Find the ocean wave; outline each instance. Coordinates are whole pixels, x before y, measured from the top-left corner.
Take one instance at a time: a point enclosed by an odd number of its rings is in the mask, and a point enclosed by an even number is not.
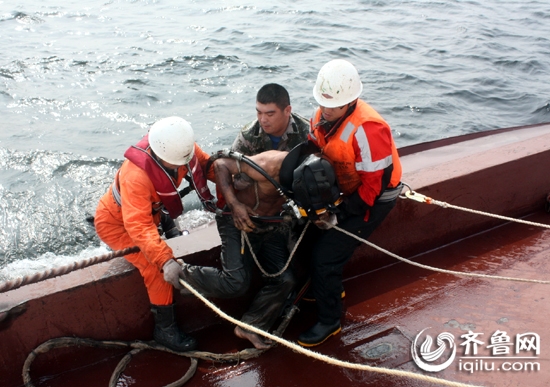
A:
[[[364,85],[363,98],[381,112],[394,131],[398,147],[475,131],[550,121],[546,78],[550,77],[550,28],[550,10],[544,1],[445,1],[359,0],[347,2],[241,2],[230,0],[220,4],[166,0],[161,1],[113,1],[86,5],[70,1],[47,7],[39,2],[26,2],[23,8],[0,14],[0,34],[3,38],[3,55],[0,65],[0,98],[3,119],[0,134],[0,220],[0,250],[12,260],[40,257],[48,252],[69,257],[90,246],[97,247],[100,243],[85,218],[94,212],[97,201],[108,186],[127,146],[138,141],[155,120],[170,115],[180,115],[191,121],[199,144],[208,152],[229,147],[241,126],[255,118],[255,92],[266,82],[277,82],[289,89],[293,111],[309,118],[316,104],[311,91],[321,65],[330,59],[345,58],[356,65]],[[186,208],[200,208],[195,198],[186,203]]]
[[[54,251],[58,254],[73,253],[82,249],[82,243],[98,242],[95,232],[85,219],[94,213],[99,198],[106,190],[120,164],[120,160],[90,159],[66,153],[46,151],[36,151],[22,152],[0,148],[0,173],[9,184],[2,185],[0,192],[0,211],[3,231],[0,235],[0,265],[21,257],[36,257],[49,251]]]

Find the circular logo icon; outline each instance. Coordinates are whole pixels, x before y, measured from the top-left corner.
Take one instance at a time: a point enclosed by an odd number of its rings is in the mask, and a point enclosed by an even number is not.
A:
[[[420,348],[420,353],[418,353],[417,346],[417,342],[425,330],[429,329],[431,328],[425,328],[416,336],[411,348],[412,356],[415,363],[422,369],[429,372],[438,372],[444,370],[453,362],[456,355],[456,346],[454,342],[454,337],[451,333],[445,332],[442,333],[437,336],[437,348],[432,350],[433,339],[430,335],[426,335],[426,337]],[[449,357],[445,362],[434,363],[445,354],[448,353],[447,346],[452,351]]]

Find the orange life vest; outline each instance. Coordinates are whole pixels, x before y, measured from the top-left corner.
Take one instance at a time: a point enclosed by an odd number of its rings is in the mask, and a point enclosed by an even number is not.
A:
[[[381,189],[375,196],[381,195],[384,189],[397,187],[401,179],[402,169],[397,150],[391,134],[390,127],[382,117],[369,105],[362,100],[358,100],[357,105],[352,114],[343,121],[332,135],[327,139],[324,132],[318,124],[321,118],[322,111],[318,109],[312,121],[310,137],[321,149],[323,154],[329,158],[334,166],[339,186],[343,194],[347,196],[356,191],[362,183],[359,172],[377,172],[393,165],[393,169],[390,181],[387,187],[380,187]],[[368,125],[369,121],[381,124],[387,133],[369,136]],[[372,157],[371,150],[382,146],[382,158]],[[353,143],[355,138],[361,151],[362,159],[358,161]],[[391,149],[386,142],[382,142],[381,137],[390,138]],[[359,127],[366,124],[361,132],[357,134]],[[383,148],[387,148],[387,152],[383,153]]]

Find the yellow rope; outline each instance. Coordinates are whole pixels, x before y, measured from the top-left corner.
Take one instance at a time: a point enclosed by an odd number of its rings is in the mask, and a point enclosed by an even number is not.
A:
[[[204,297],[184,280],[180,279],[180,283],[184,286],[197,297],[222,318],[242,328],[253,332],[289,348],[294,351],[307,356],[324,362],[328,364],[361,371],[367,371],[401,377],[405,377],[434,383],[447,386],[460,387],[472,387],[472,385],[450,381],[407,371],[370,366],[363,364],[353,363],[336,359],[302,347],[294,343],[242,322],[228,315],[211,302]]]

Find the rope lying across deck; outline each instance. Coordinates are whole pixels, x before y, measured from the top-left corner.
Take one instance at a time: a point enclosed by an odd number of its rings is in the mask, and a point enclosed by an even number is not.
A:
[[[82,346],[106,348],[131,348],[130,352],[123,357],[110,378],[109,387],[116,387],[119,377],[133,356],[146,349],[157,350],[191,358],[191,363],[189,369],[181,378],[165,387],[179,387],[186,383],[195,373],[197,366],[197,359],[221,362],[227,362],[245,360],[257,357],[267,350],[251,348],[236,353],[222,354],[215,354],[208,352],[194,351],[178,353],[170,350],[153,342],[148,343],[144,342],[104,341],[67,337],[63,337],[50,340],[40,345],[28,355],[23,368],[23,379],[26,387],[34,387],[30,374],[30,368],[32,363],[38,355],[46,353],[52,349],[73,346]],[[187,283],[180,279],[180,283],[222,318],[242,328],[253,332],[282,345],[296,352],[332,365],[360,371],[367,371],[394,376],[409,378],[451,387],[472,387],[472,385],[447,380],[406,371],[371,366],[339,360],[302,347],[280,337],[293,314],[297,311],[296,307],[292,308],[277,330],[272,334],[242,322],[228,315],[204,297]]]
[[[407,259],[390,252],[338,227],[334,225],[334,228],[382,252],[390,256],[409,264],[425,269],[442,273],[461,276],[513,281],[520,282],[526,282],[542,284],[550,284],[550,281],[546,280],[527,279],[510,277],[489,275],[467,272],[461,272],[441,269],[421,264]],[[436,200],[411,190],[410,190],[401,198],[406,198],[423,203],[437,205],[443,208],[450,208],[463,211],[517,223],[544,228],[550,229],[550,225],[513,218],[471,209],[454,205],[444,202]]]
[[[31,352],[27,358],[23,370],[23,377],[26,387],[33,387],[30,376],[30,366],[38,355],[47,352],[51,349],[74,345],[110,348],[131,348],[130,352],[121,360],[112,375],[109,386],[115,387],[122,372],[133,356],[145,349],[159,350],[191,358],[189,370],[179,379],[165,387],[180,387],[191,378],[197,369],[197,359],[222,362],[245,360],[257,357],[267,350],[251,348],[236,353],[224,354],[215,354],[207,352],[194,351],[183,353],[174,352],[155,343],[111,341],[99,341],[75,338],[60,338],[47,341]],[[339,360],[305,348],[281,338],[284,331],[293,315],[297,310],[296,306],[292,307],[277,330],[272,334],[242,322],[226,314],[184,281],[179,282],[222,318],[242,328],[255,333],[287,347],[296,352],[332,365],[362,371],[366,371],[425,381],[441,385],[463,387],[472,385],[446,380],[406,371],[376,367]],[[452,271],[420,264],[396,255],[361,238],[337,226],[333,226],[327,223],[327,226],[332,227],[382,252],[402,261],[415,266],[434,271],[453,275],[544,284],[550,284],[550,281],[487,275],[483,274]],[[439,205],[445,208],[452,208],[539,227],[550,228],[549,225],[515,219],[468,209],[437,201],[409,190],[406,197],[421,202]],[[135,247],[130,248],[85,261],[81,265],[75,264],[71,270],[63,268],[63,273],[95,263],[139,251]],[[12,281],[11,288],[18,287],[31,282],[35,276],[30,279],[25,279],[18,281]],[[39,280],[59,275],[57,271],[51,271],[41,276]],[[0,284],[0,292],[7,288],[7,284]],[[301,236],[291,255],[292,256],[301,239]],[[255,259],[257,264],[261,268],[259,262]],[[246,242],[251,246],[246,237]]]
[[[211,302],[204,297],[187,283],[180,278],[180,283],[184,286],[210,308],[221,317],[234,324],[244,329],[249,330],[266,338],[285,346],[293,351],[324,362],[331,365],[362,371],[367,371],[389,375],[410,378],[447,386],[464,387],[471,387],[472,385],[456,382],[446,380],[419,374],[411,372],[372,366],[357,363],[353,363],[336,359],[302,347],[294,343],[242,322],[228,315]]]
[[[175,352],[153,341],[149,342],[137,341],[130,342],[124,341],[102,341],[83,338],[67,337],[61,337],[46,341],[32,351],[28,356],[24,364],[22,374],[25,387],[34,387],[30,373],[31,365],[38,355],[44,354],[53,349],[71,347],[79,347],[83,346],[95,348],[100,348],[113,349],[124,348],[131,349],[119,362],[112,374],[109,383],[109,387],[117,387],[120,376],[133,357],[145,350],[156,350],[190,358],[191,362],[188,370],[181,378],[165,387],[179,387],[186,383],[194,374],[196,371],[198,359],[221,363],[238,362],[258,357],[268,349],[263,349],[249,348],[233,353],[219,354],[203,351]],[[287,312],[283,318],[278,328],[274,331],[273,336],[280,337],[284,332],[290,321],[299,308],[292,306]]]

